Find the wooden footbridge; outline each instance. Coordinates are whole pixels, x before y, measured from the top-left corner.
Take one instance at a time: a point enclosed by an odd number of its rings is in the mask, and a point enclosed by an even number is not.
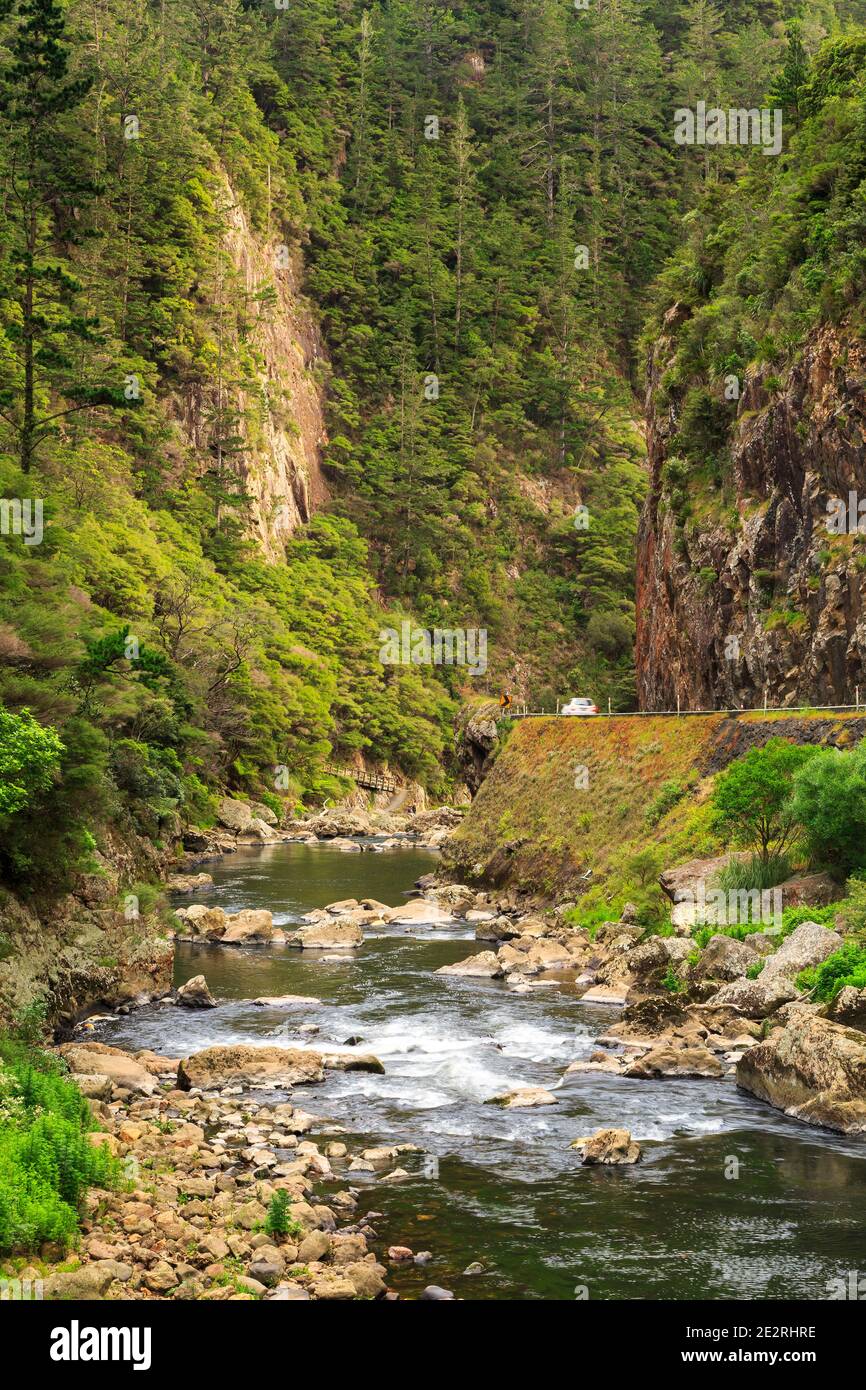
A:
[[[322,766],[325,773],[348,780],[352,780],[362,787],[377,791],[394,792],[398,790],[399,785],[396,779],[385,774],[352,767],[340,767],[332,763],[327,763]]]

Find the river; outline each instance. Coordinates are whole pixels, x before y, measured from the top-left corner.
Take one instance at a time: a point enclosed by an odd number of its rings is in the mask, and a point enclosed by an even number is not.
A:
[[[411,1141],[425,1153],[400,1157],[411,1176],[401,1184],[378,1186],[373,1176],[350,1175],[384,1247],[396,1243],[433,1254],[428,1265],[393,1268],[388,1283],[409,1297],[434,1282],[467,1299],[826,1299],[828,1282],[862,1266],[866,1229],[866,1145],[798,1124],[737,1090],[732,1081],[646,1081],[587,1072],[562,1078],[569,1061],[588,1054],[615,1011],[580,1004],[568,986],[550,986],[519,996],[501,982],[438,976],[435,969],[473,953],[473,928],[456,921],[446,928],[384,928],[349,959],[287,948],[177,945],[175,983],[203,972],[221,1007],[204,1011],[152,1005],[101,1026],[104,1041],[178,1056],[221,1042],[347,1049],[346,1040],[382,1059],[386,1074],[330,1073],[324,1086],[295,1089],[294,1100],[321,1118],[317,1133],[344,1131],[350,1149]],[[200,899],[230,910],[265,907],[273,912],[275,925],[292,925],[308,910],[345,897],[370,897],[398,905],[417,877],[435,867],[435,855],[409,848],[354,855],[320,846],[291,844],[239,851],[210,866],[215,888]],[[604,1126],[626,1126],[644,1149],[640,1164],[623,1168],[583,1168],[569,1141]],[[554,1089],[557,1106],[507,1111],[483,1103],[498,1093],[524,1083]],[[289,993],[317,996],[322,1005],[287,1012],[251,1006],[252,997]],[[319,1026],[313,1038],[297,1032],[306,1022]],[[463,1274],[476,1261],[485,1273]]]

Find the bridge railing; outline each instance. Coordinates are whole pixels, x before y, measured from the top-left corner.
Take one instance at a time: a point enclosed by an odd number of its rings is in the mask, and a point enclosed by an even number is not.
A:
[[[349,780],[354,780],[357,784],[369,789],[391,792],[397,791],[399,786],[397,780],[384,774],[347,767],[340,767],[332,763],[325,763],[323,767],[323,772]]]

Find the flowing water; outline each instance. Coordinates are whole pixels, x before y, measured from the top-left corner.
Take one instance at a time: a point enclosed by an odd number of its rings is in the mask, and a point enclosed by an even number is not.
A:
[[[348,1050],[345,1042],[381,1057],[386,1074],[330,1073],[324,1086],[295,1089],[293,1099],[320,1117],[317,1134],[344,1133],[350,1149],[411,1141],[425,1153],[400,1157],[411,1178],[396,1186],[351,1174],[383,1246],[396,1243],[433,1253],[427,1266],[394,1269],[388,1281],[410,1297],[430,1282],[445,1285],[462,1298],[633,1299],[826,1299],[829,1281],[863,1268],[866,1239],[866,1144],[799,1125],[738,1091],[732,1082],[628,1080],[597,1073],[563,1075],[569,1061],[588,1054],[616,1011],[581,1005],[567,986],[550,986],[517,996],[504,983],[437,976],[435,970],[474,951],[472,927],[458,921],[444,928],[386,928],[349,959],[284,947],[248,948],[177,945],[176,984],[203,972],[221,1007],[207,1012],[151,1006],[105,1026],[104,1040],[179,1056],[215,1043],[277,1044]],[[408,848],[350,855],[322,846],[282,845],[238,852],[212,867],[215,886],[206,899],[228,910],[266,906],[278,925],[293,924],[305,911],[351,895],[398,904],[417,877],[435,867],[434,855]],[[623,1168],[583,1168],[569,1141],[606,1125],[627,1127],[644,1150],[640,1164]],[[485,1103],[491,1096],[524,1083],[554,1089],[557,1106],[507,1111]],[[316,996],[322,1003],[286,1011],[251,1006],[252,997],[289,993]],[[302,1022],[319,1025],[313,1038],[297,1032]],[[462,1273],[474,1261],[485,1266],[480,1276]]]

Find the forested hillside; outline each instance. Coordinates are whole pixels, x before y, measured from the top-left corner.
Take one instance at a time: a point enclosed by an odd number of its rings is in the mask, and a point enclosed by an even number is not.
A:
[[[756,162],[739,182],[710,190],[687,221],[685,240],[660,278],[647,332],[650,494],[640,536],[638,661],[640,698],[649,709],[670,706],[677,698],[690,707],[855,702],[866,685],[866,653],[863,497],[866,486],[866,33],[861,29],[825,41],[810,62],[796,29],[773,93],[784,106],[787,136],[785,156]]]
[[[100,823],[128,820],[153,838],[169,832],[176,814],[207,825],[216,788],[228,786],[290,808],[337,791],[322,764],[360,752],[441,793],[449,785],[452,721],[460,699],[508,687],[539,700],[582,689],[621,708],[633,701],[634,541],[646,485],[636,342],[655,280],[697,216],[740,177],[745,199],[762,198],[770,161],[757,149],[687,150],[673,143],[673,109],[703,98],[756,106],[830,35],[863,17],[855,3],[810,5],[797,30],[781,2],[667,5],[592,0],[586,10],[551,0],[459,5],[308,0],[300,4],[5,0],[0,5],[0,479],[9,507],[0,541],[0,688],[4,717],[3,871],[17,878],[87,862]],[[488,631],[489,669],[472,679],[460,668],[381,664],[379,630],[402,621]],[[16,534],[14,505],[43,501],[44,536]]]

